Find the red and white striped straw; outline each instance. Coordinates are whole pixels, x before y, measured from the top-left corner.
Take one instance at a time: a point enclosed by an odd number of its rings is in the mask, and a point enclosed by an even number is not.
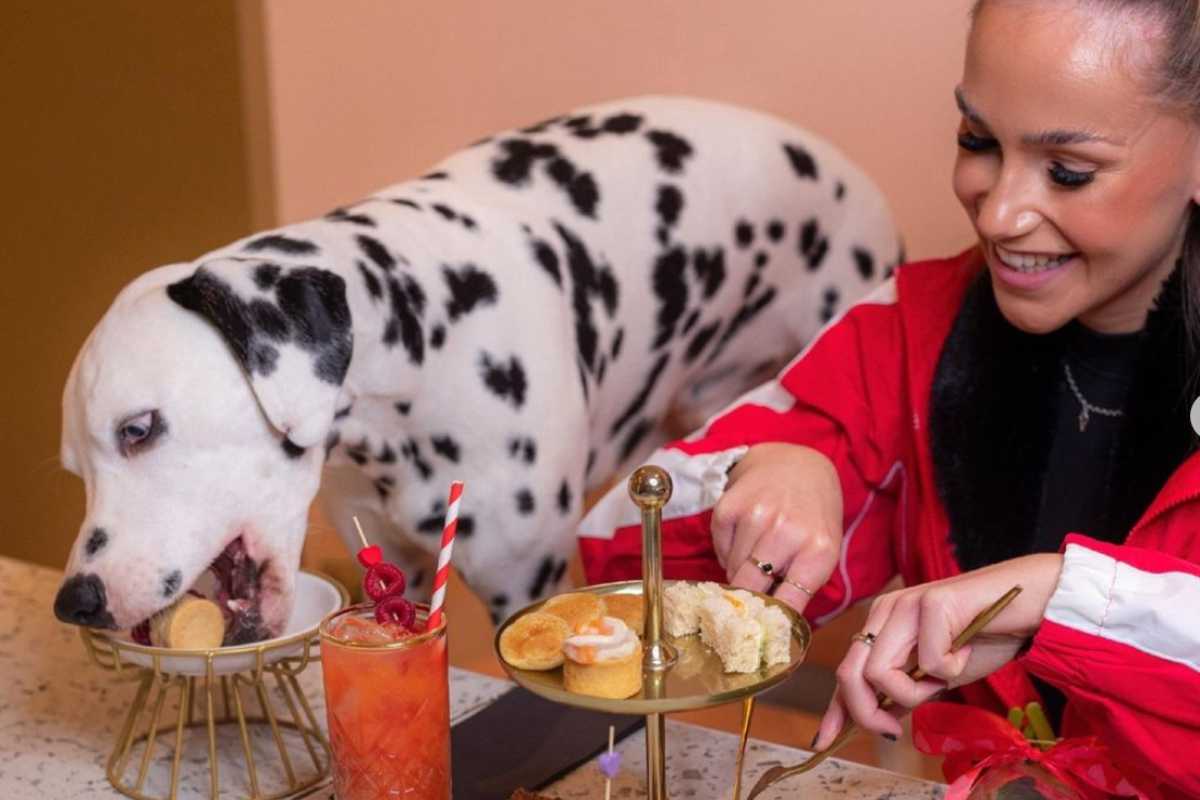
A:
[[[436,573],[433,585],[433,590],[426,630],[431,631],[436,629],[441,623],[442,614],[450,568],[451,554],[458,520],[459,504],[464,484],[460,481],[454,481],[451,485]]]

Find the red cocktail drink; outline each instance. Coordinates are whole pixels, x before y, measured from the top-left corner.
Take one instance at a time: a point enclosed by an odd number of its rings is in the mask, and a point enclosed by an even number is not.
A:
[[[325,619],[321,626],[321,652],[330,742],[333,752],[334,787],[338,800],[380,800],[384,798],[411,798],[415,800],[448,800],[450,796],[450,759],[447,644],[445,622],[432,632],[412,633],[394,623],[377,624],[372,604],[349,607]],[[423,630],[426,608],[420,607],[417,620]]]

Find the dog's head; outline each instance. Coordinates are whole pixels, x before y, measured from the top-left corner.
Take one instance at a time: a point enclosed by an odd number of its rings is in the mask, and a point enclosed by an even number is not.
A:
[[[174,265],[149,272],[125,288],[90,335],[74,363],[64,394],[62,462],[85,481],[87,510],[54,606],[60,620],[95,627],[134,628],[192,588],[215,598],[227,614],[227,645],[277,635],[288,621],[309,503],[316,491],[339,391],[351,357],[352,339],[344,282],[336,274],[313,267],[283,267],[260,261],[218,259],[200,265]]]

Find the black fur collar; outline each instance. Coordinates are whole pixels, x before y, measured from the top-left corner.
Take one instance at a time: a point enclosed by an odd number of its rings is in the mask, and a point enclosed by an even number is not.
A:
[[[1028,553],[1041,500],[1041,490],[1056,420],[1055,399],[1065,342],[1063,331],[1041,336],[1023,333],[1007,323],[997,306],[988,274],[984,271],[970,287],[939,358],[931,394],[930,432],[936,484],[950,523],[950,537],[959,566],[967,570]],[[1086,532],[1095,537],[1120,542],[1174,470],[1193,449],[1195,441],[1188,418],[1186,347],[1180,269],[1176,269],[1160,294],[1148,318],[1143,346],[1109,480],[1112,489],[1101,530]]]

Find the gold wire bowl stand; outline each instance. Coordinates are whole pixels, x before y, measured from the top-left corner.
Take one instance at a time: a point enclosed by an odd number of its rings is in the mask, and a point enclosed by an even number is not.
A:
[[[496,632],[494,647],[501,665],[515,682],[538,695],[556,702],[612,713],[645,715],[646,723],[647,793],[649,800],[667,800],[666,771],[665,715],[669,712],[710,707],[740,700],[744,704],[734,780],[734,800],[740,800],[742,771],[756,695],[788,678],[804,660],[812,637],[810,625],[795,610],[770,595],[753,593],[765,602],[782,609],[791,624],[790,661],[747,674],[725,674],[721,660],[694,635],[675,639],[665,634],[662,628],[662,575],[661,512],[673,491],[668,473],[656,466],[646,465],[635,471],[629,481],[629,493],[642,514],[643,550],[642,580],[595,585],[579,589],[599,595],[622,594],[643,595],[645,603],[645,625],[642,691],[627,699],[598,698],[566,691],[560,670],[542,671],[520,670],[506,663],[499,652],[500,635],[519,618],[540,609],[544,603],[533,604],[512,615]]]
[[[187,732],[202,729],[206,733],[210,800],[221,799],[218,729],[235,726],[250,790],[244,800],[280,800],[316,786],[329,775],[332,755],[329,744],[297,678],[310,663],[319,660],[319,633],[316,624],[298,633],[262,643],[206,650],[173,650],[143,646],[97,630],[81,628],[81,638],[92,660],[100,667],[137,681],[139,685],[106,766],[106,777],[119,793],[140,800],[177,800]],[[275,790],[264,788],[254,744],[256,730],[274,742],[286,784]],[[155,760],[155,746],[160,734],[173,738],[170,769],[164,794],[145,794]],[[223,674],[215,662],[232,657],[247,657],[253,662],[248,669]],[[185,674],[171,669],[179,659],[203,659],[203,674]],[[303,745],[312,766],[295,763],[287,740]],[[340,597],[340,607],[346,607],[350,597],[342,585],[328,576],[311,573],[333,585]],[[131,781],[124,778],[140,746],[136,777]],[[174,710],[174,718],[162,716],[165,708]],[[271,678],[277,699],[272,702]],[[137,663],[149,659],[150,667]]]

